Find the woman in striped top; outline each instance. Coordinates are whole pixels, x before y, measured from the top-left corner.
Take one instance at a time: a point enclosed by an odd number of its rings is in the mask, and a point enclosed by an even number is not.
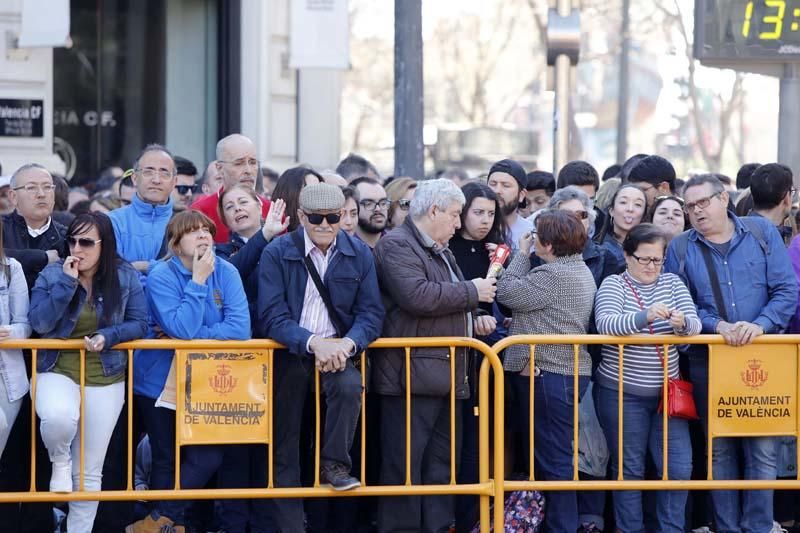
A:
[[[653,224],[642,224],[630,230],[622,246],[627,267],[624,273],[608,277],[601,285],[595,303],[596,328],[600,334],[622,336],[639,334],[666,335],[694,335],[701,332],[701,324],[688,289],[675,274],[661,273],[667,237]],[[623,369],[623,430],[624,434],[623,471],[625,479],[643,479],[648,451],[656,466],[660,478],[662,468],[663,418],[658,409],[663,383],[663,345],[635,346],[625,346]],[[618,475],[618,379],[619,361],[617,345],[603,345],[602,350],[603,359],[595,374],[594,396],[597,414],[609,445],[613,479]],[[686,419],[670,418],[668,432],[668,473],[670,479],[690,479],[692,462],[688,423]],[[614,493],[614,509],[618,531],[627,532],[644,531],[641,493],[637,491],[619,491]],[[660,491],[657,496],[657,517],[662,531],[683,531],[687,491]],[[672,344],[667,350],[666,361],[671,379],[679,376],[677,348]]]

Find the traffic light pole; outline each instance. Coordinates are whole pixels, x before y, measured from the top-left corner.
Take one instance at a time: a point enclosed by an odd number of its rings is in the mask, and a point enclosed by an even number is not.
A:
[[[553,171],[556,175],[562,167],[568,162],[570,138],[570,100],[572,67],[578,63],[580,44],[580,23],[578,10],[573,10],[571,0],[557,0],[556,8],[549,11],[547,33],[547,64],[554,67],[555,73],[555,95],[553,125]]]
[[[423,132],[424,111],[423,74],[423,54],[421,0],[395,0],[395,18],[394,109],[395,155],[394,176],[408,176],[418,179],[424,178],[424,155]]]

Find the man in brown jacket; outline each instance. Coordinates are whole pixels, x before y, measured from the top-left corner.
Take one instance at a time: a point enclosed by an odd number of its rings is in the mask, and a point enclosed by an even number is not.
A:
[[[420,182],[405,222],[380,240],[375,250],[377,271],[386,313],[382,337],[470,336],[489,333],[475,329],[472,311],[482,302],[492,302],[495,294],[495,280],[479,278],[466,282],[447,244],[460,225],[460,213],[465,201],[464,195],[450,180],[439,179]],[[459,433],[450,436],[450,390],[455,385],[456,399],[463,400],[469,396],[465,349],[456,350],[455,384],[450,383],[450,348],[416,348],[411,351],[411,480],[413,484],[448,484],[450,477],[450,439],[460,442]],[[405,481],[405,401],[406,381],[404,349],[385,349],[372,353],[374,390],[381,397],[381,484],[400,485]],[[446,531],[453,520],[453,498],[448,496],[426,497],[410,496],[383,498],[379,501],[378,527],[381,532],[400,531]],[[460,420],[461,401],[456,401],[456,420]]]

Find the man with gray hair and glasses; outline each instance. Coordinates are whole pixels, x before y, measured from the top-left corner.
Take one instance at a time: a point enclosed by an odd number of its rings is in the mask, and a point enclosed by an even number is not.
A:
[[[157,259],[163,257],[166,252],[165,234],[167,225],[173,213],[172,191],[176,183],[176,169],[172,154],[164,146],[157,144],[149,144],[138,156],[130,173],[136,192],[131,200],[131,204],[109,213],[117,242],[117,252],[122,258],[131,263],[142,276],[146,275]]]
[[[692,177],[684,187],[684,209],[693,225],[691,229],[673,238],[666,253],[664,271],[679,275],[691,292],[705,334],[719,334],[731,346],[746,346],[763,334],[784,332],[797,307],[797,284],[793,268],[782,239],[772,222],[762,217],[738,217],[728,209],[729,194],[715,175],[705,174]],[[775,480],[777,475],[777,437],[730,437],[713,439],[713,476],[715,480],[740,479],[742,471],[747,479]],[[773,490],[716,490],[711,492],[717,531],[773,531]],[[708,432],[709,350],[706,345],[692,345],[687,350],[690,378],[694,387],[694,396],[704,431]]]
[[[464,193],[451,181],[444,178],[419,182],[405,222],[378,241],[375,251],[377,271],[386,312],[382,337],[468,337],[489,334],[473,313],[481,302],[492,303],[496,290],[494,278],[465,280],[448,245],[460,224],[460,214],[465,202]],[[411,387],[411,480],[413,484],[448,484],[450,477],[450,442],[459,443],[460,423],[454,436],[450,430],[450,394],[453,386],[456,399],[455,421],[461,421],[461,401],[469,397],[467,351],[461,347],[455,351],[455,383],[450,381],[450,348],[413,348],[410,354],[410,383],[406,382],[405,349],[374,350],[371,355],[375,392],[380,395],[382,460],[380,480],[383,485],[402,485],[406,479],[405,452],[406,387]],[[383,498],[379,502],[378,526],[380,531],[447,531],[454,518],[453,496],[404,496]]]
[[[39,273],[49,264],[67,255],[65,240],[66,227],[52,219],[55,201],[55,187],[52,176],[44,166],[34,163],[29,163],[16,170],[11,177],[9,198],[15,209],[12,213],[3,216],[3,245],[6,255],[19,261],[23,268],[30,291]]]
[[[245,186],[255,190],[259,169],[259,161],[256,156],[256,148],[254,143],[246,136],[239,134],[231,134],[221,139],[216,145],[216,170],[222,175],[223,185],[216,192],[200,198],[191,205],[191,209],[199,211],[209,217],[216,225],[215,243],[220,244],[227,243],[230,236],[227,226],[223,223],[218,210],[219,198],[223,191],[238,185]],[[262,219],[266,218],[270,205],[270,201],[262,196],[261,203]],[[290,216],[296,216],[292,214],[286,214]]]

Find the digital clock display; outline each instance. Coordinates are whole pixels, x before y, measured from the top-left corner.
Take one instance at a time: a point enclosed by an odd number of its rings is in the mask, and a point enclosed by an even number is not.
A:
[[[800,61],[800,0],[696,0],[695,13],[695,58],[702,60],[731,60],[742,59],[778,62]]]

